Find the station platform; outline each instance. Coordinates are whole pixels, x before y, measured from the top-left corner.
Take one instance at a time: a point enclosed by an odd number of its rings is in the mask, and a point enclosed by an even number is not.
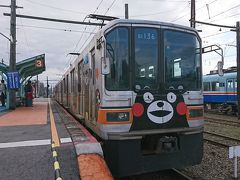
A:
[[[76,180],[80,179],[84,180],[101,179],[113,179],[111,174],[103,158],[100,145],[92,135],[65,110],[58,104],[50,99],[38,98],[33,101],[33,107],[19,107],[12,111],[0,110],[0,179],[4,179],[13,180],[17,179],[30,180],[34,179],[37,180],[60,179]]]

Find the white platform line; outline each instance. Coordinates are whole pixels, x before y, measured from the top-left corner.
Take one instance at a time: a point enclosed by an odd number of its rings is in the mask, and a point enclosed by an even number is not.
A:
[[[60,139],[61,143],[67,143],[72,142],[72,139],[70,138],[62,138]]]
[[[49,145],[51,144],[51,140],[50,139],[46,139],[44,140],[36,140],[24,141],[14,142],[4,143],[0,143],[0,149],[6,148],[17,147],[23,147],[36,146]],[[71,138],[62,138],[60,139],[61,143],[67,143],[72,142]]]

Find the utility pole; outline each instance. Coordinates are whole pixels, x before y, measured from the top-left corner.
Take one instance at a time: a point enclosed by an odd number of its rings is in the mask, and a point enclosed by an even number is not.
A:
[[[16,70],[16,0],[11,0],[11,12],[10,29],[10,39],[13,41],[10,41],[10,59],[9,68],[9,72],[15,72]],[[15,109],[16,107],[16,90],[14,89],[10,89],[9,92],[9,109]]]
[[[195,13],[196,15],[195,10],[195,0],[191,0],[191,14],[190,23],[190,27],[196,28],[195,27]]]
[[[239,20],[236,24],[236,37],[237,53],[237,103],[238,101],[237,105],[238,109],[237,107],[238,111],[238,121],[240,118],[240,93],[239,95],[240,89],[240,24]]]
[[[128,4],[125,4],[125,19],[128,19],[129,18],[128,9]]]

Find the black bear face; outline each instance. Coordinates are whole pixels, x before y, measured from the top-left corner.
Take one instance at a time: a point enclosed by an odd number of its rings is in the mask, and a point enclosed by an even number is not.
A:
[[[131,130],[150,129],[162,128],[179,127],[184,127],[188,126],[186,119],[187,106],[186,105],[181,94],[176,94],[172,92],[168,92],[167,95],[155,95],[155,97],[152,93],[148,92],[146,92],[142,95],[137,95],[135,103],[132,108],[133,114],[134,115],[133,122],[131,129]]]

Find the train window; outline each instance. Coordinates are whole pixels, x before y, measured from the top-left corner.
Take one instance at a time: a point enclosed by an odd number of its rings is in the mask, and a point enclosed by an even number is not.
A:
[[[110,62],[110,74],[106,75],[105,81],[106,83],[106,89],[111,90],[126,90],[130,89],[129,72],[129,33],[128,28],[124,27],[118,27],[111,31],[106,35],[106,57],[108,57]]]
[[[173,88],[177,89],[181,85],[185,89],[191,90],[195,90],[201,88],[201,77],[200,62],[201,60],[200,45],[199,41],[195,35],[193,34],[182,32],[168,30],[164,30],[164,49],[165,71],[165,80],[166,88]]]
[[[217,83],[218,82],[211,82],[212,91],[216,91]]]
[[[73,69],[70,74],[71,82],[71,92],[74,92],[75,86],[75,80],[74,75],[75,77],[74,72],[75,74],[75,69]]]
[[[66,93],[66,81],[64,77],[63,81],[63,85],[64,93]]]
[[[221,82],[216,82],[218,81],[215,82],[211,82],[212,90],[213,91],[224,91],[225,84]]]
[[[210,91],[210,82],[204,82],[203,85],[203,90],[206,91]]]
[[[225,87],[225,83],[219,83],[219,87]]]
[[[91,56],[92,66],[92,80],[93,86],[95,83],[95,78],[96,80],[95,73],[95,55],[94,48],[91,52]]]
[[[69,75],[67,75],[66,78],[66,92],[68,95],[69,91]]]
[[[227,80],[227,91],[233,91],[234,90],[233,81],[234,80]]]
[[[151,89],[156,89],[157,87],[157,80],[158,50],[159,47],[158,42],[158,30],[154,28],[136,28],[134,32],[135,60],[135,85],[137,85],[142,89],[146,88]]]
[[[78,63],[78,92],[81,92],[81,63]],[[82,61],[81,60],[81,62],[82,62]]]

